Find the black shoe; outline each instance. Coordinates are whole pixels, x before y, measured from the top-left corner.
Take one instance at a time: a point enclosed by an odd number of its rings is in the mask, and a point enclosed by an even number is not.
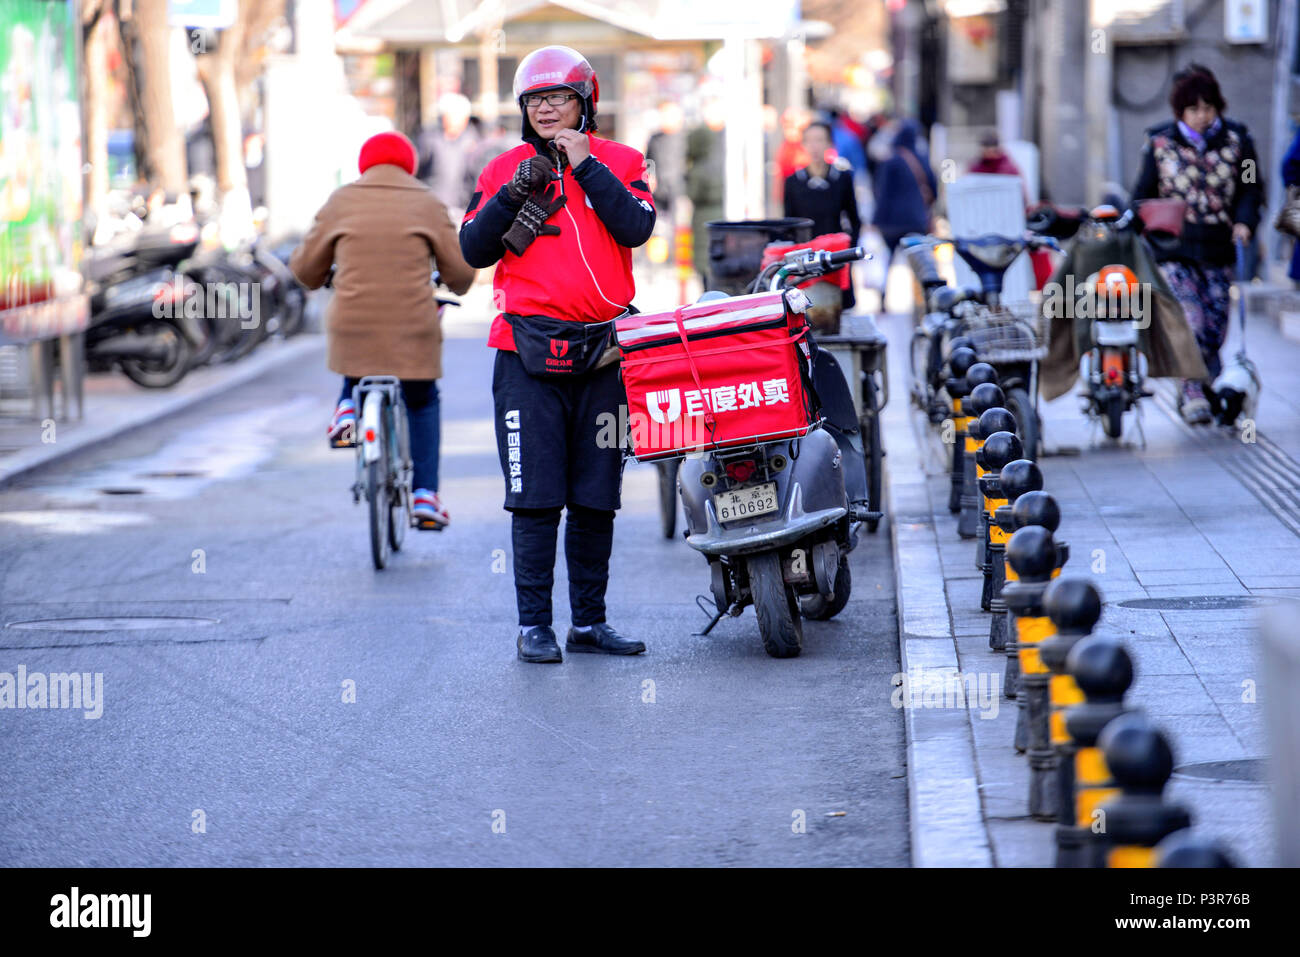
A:
[[[543,625],[525,629],[521,628],[517,641],[518,658],[523,661],[537,663],[555,663],[563,661],[555,634],[551,628]]]
[[[602,622],[591,626],[571,627],[567,636],[565,650],[570,652],[599,653],[618,655],[630,655],[644,653],[646,649],[644,643],[638,640],[626,638],[618,634],[607,624]]]

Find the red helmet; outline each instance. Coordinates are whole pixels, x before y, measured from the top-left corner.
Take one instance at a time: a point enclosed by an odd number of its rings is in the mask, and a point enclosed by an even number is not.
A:
[[[523,58],[515,74],[513,91],[517,104],[525,93],[560,87],[571,89],[584,101],[590,98],[593,113],[598,100],[599,88],[597,77],[589,62],[580,53],[566,46],[554,45],[537,49]]]

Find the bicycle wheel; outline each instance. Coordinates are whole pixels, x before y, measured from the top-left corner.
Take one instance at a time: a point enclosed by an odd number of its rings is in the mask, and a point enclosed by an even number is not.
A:
[[[1020,387],[1008,388],[1005,394],[1005,407],[1014,415],[1017,425],[1017,433],[1021,440],[1023,452],[1021,457],[1033,461],[1037,460],[1040,437],[1039,419],[1027,390]]]
[[[379,455],[366,465],[366,486],[369,509],[370,540],[372,560],[376,570],[384,569],[390,556],[390,528],[391,520],[389,460],[387,452],[390,438],[382,412],[378,419],[381,426],[374,440],[379,444]],[[383,402],[382,394],[372,391],[366,396],[365,403]]]

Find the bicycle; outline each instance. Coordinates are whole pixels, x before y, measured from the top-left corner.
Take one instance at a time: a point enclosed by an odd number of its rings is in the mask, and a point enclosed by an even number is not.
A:
[[[344,440],[357,449],[356,475],[352,488],[354,505],[364,498],[368,505],[371,557],[376,570],[384,570],[393,552],[401,550],[407,528],[414,527],[441,531],[442,526],[432,523],[422,523],[413,515],[413,483],[414,465],[410,451],[409,425],[400,379],[390,375],[362,376],[352,391],[353,405],[359,412],[357,423],[361,435],[344,433]],[[458,300],[437,297],[439,320],[446,306],[459,306]],[[430,282],[436,286],[440,276],[435,271]]]

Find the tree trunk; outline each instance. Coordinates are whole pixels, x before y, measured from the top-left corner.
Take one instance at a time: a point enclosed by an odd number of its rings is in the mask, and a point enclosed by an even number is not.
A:
[[[107,100],[109,77],[107,71],[108,22],[104,15],[104,0],[90,0],[83,9],[83,37],[85,94],[84,123],[87,161],[89,168],[85,189],[86,208],[94,213],[97,223],[103,213],[103,206],[109,185],[107,137]]]
[[[243,41],[243,34],[251,9],[256,5],[247,0],[241,0],[234,25],[220,32],[215,52],[197,56],[199,75],[207,96],[216,163],[217,194],[220,202],[222,238],[229,245],[248,237],[252,229],[251,207],[246,170],[244,163],[242,121],[235,70]]]
[[[136,74],[139,109],[137,118],[143,121],[146,143],[143,152],[147,158],[148,178],[151,184],[177,195],[187,193],[187,177],[183,138],[176,122],[171,86],[170,65],[171,28],[167,21],[167,0],[134,0],[129,32],[138,43],[138,48],[127,47],[126,52],[133,57]]]

